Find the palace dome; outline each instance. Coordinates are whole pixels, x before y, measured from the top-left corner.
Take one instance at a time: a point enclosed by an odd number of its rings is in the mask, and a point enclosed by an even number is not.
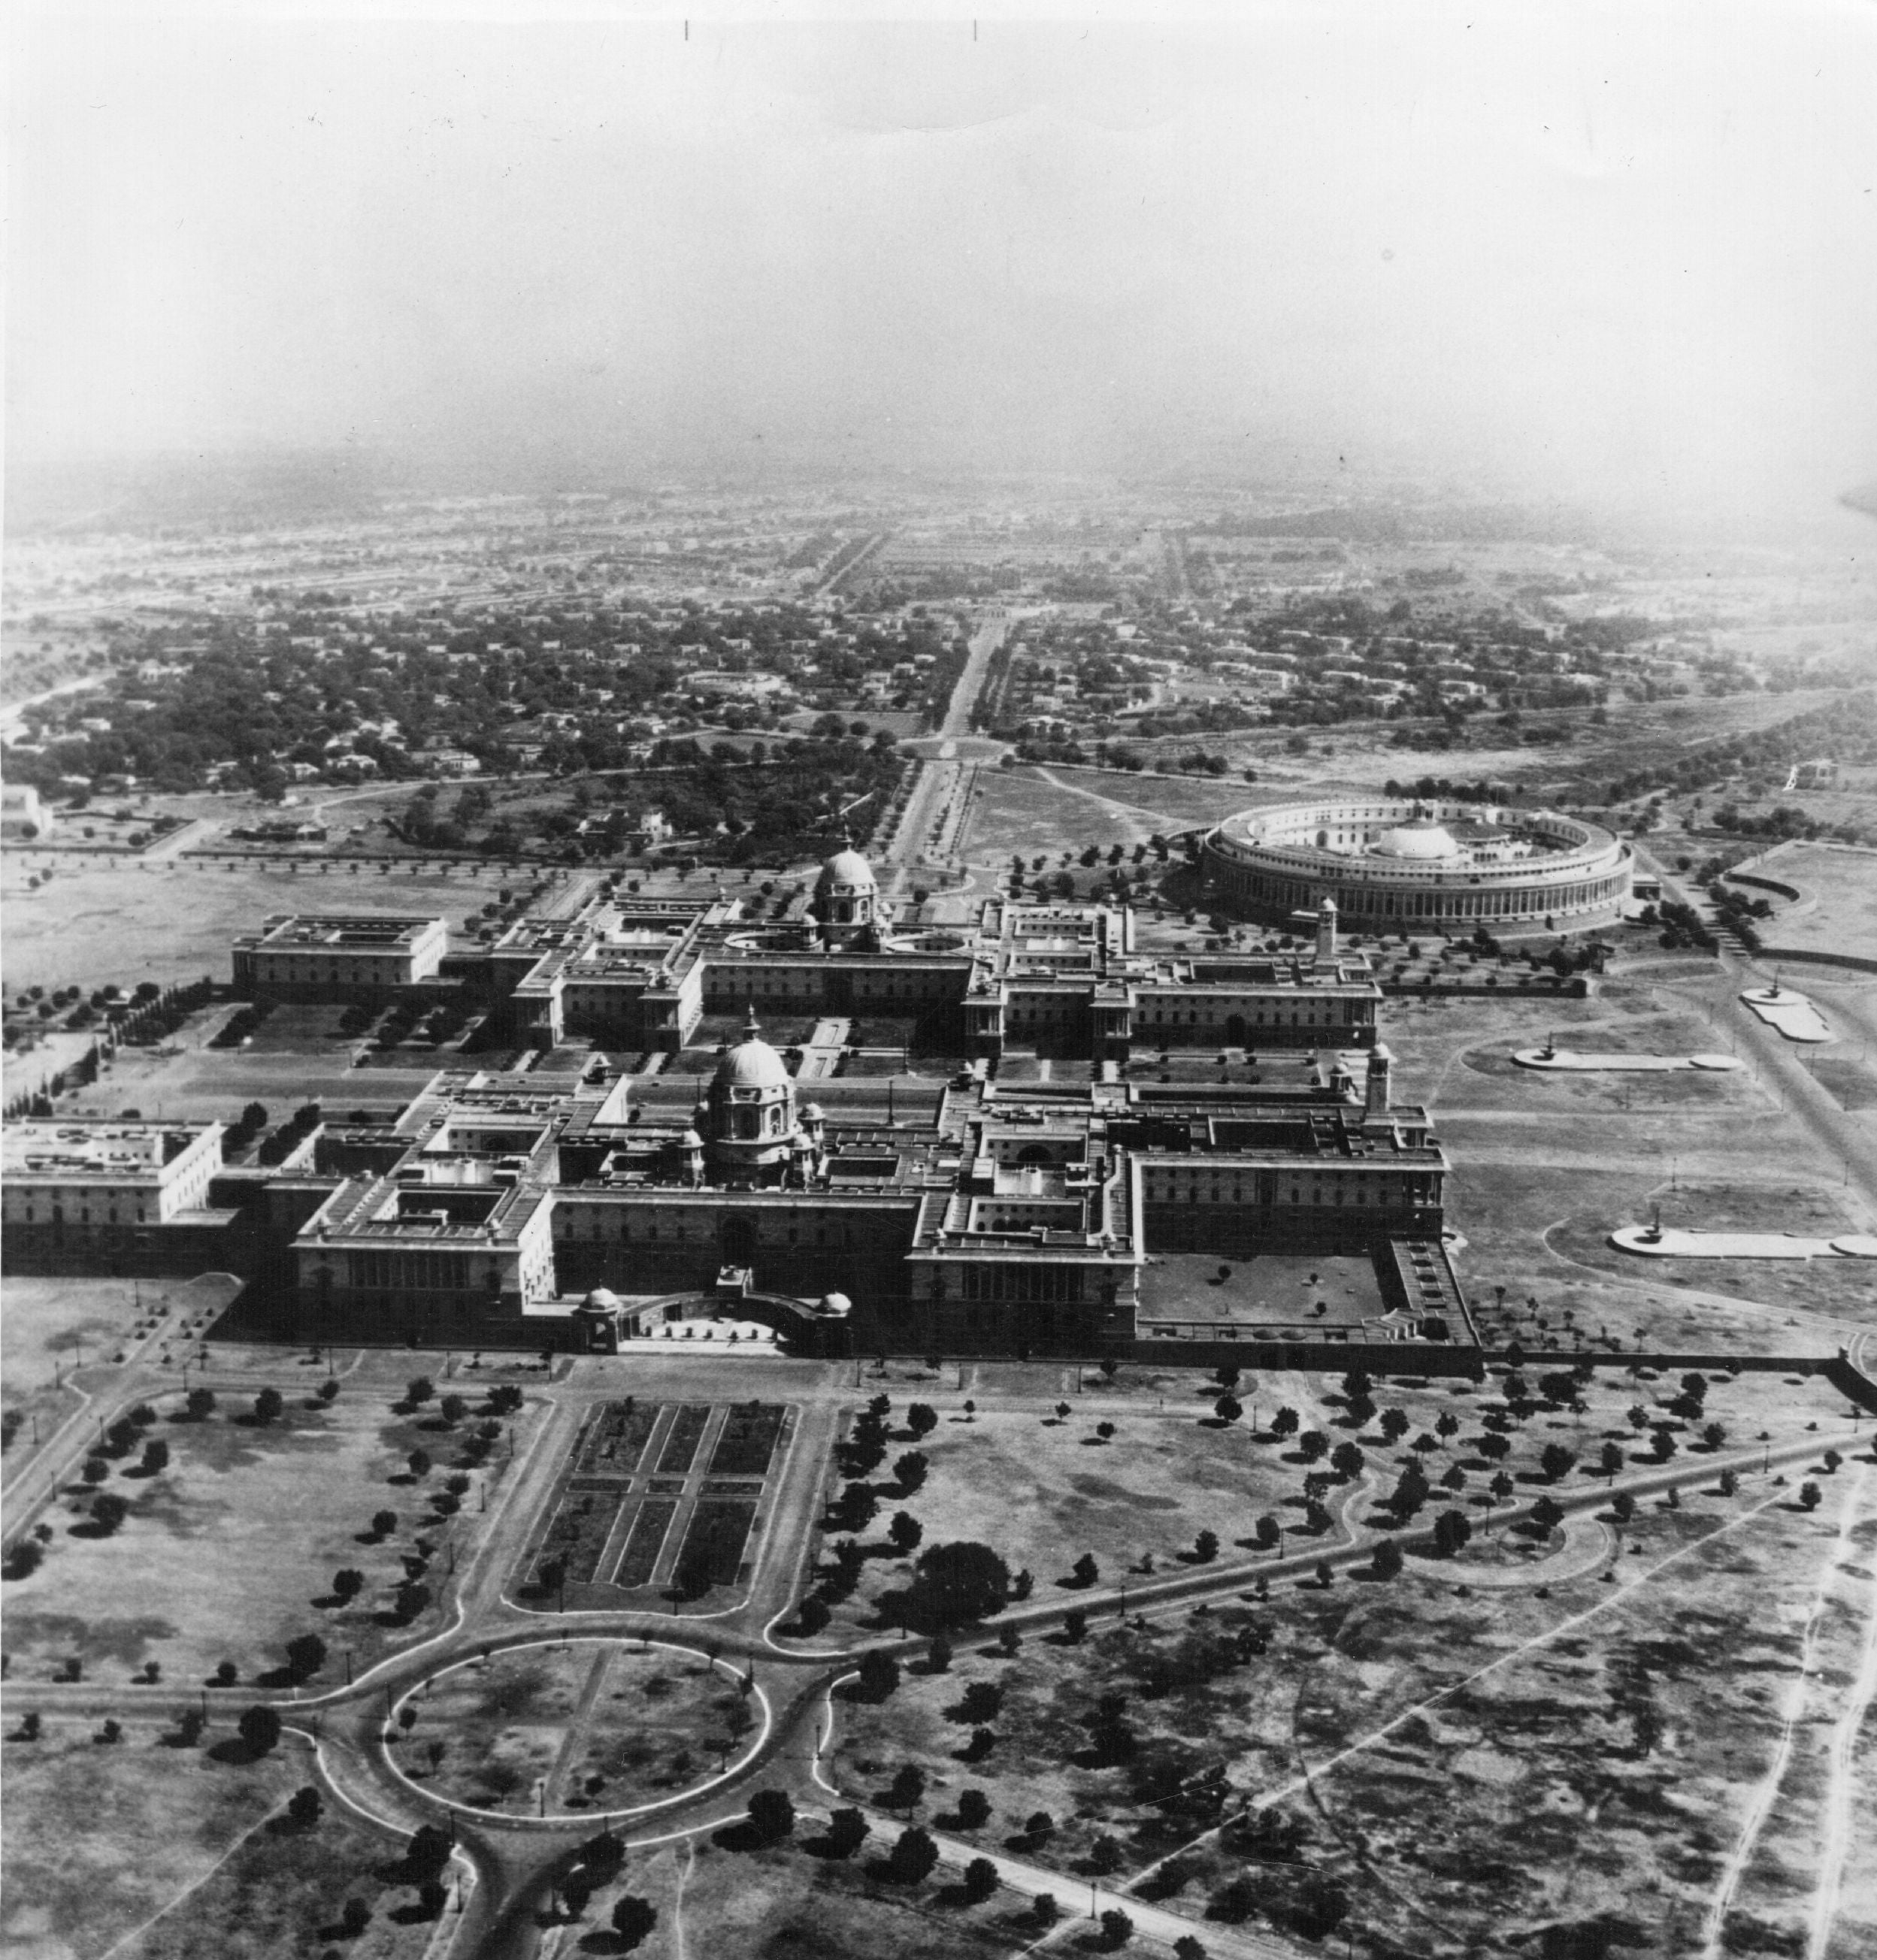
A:
[[[1398,859],[1431,861],[1458,856],[1460,847],[1445,826],[1428,819],[1417,819],[1381,833],[1368,847],[1369,854]]]

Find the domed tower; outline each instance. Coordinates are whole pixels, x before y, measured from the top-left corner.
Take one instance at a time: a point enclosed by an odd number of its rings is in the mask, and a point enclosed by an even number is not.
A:
[[[793,1081],[779,1053],[761,1039],[752,1007],[743,1039],[723,1055],[708,1092],[709,1148],[715,1169],[724,1181],[731,1182],[778,1182],[786,1173],[798,1130]]]
[[[823,940],[830,947],[877,943],[878,928],[886,919],[878,883],[868,863],[849,843],[826,861],[815,886],[814,913],[821,924]]]

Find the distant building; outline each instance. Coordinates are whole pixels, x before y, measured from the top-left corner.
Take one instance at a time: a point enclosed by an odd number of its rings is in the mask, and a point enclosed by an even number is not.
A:
[[[48,837],[55,826],[53,813],[42,805],[37,788],[30,785],[0,785],[0,835],[9,839],[24,841]]]
[[[1840,779],[1840,765],[1834,759],[1821,758],[1796,764],[1789,772],[1785,787],[1788,791],[1837,788]]]
[[[167,1225],[206,1206],[210,1182],[221,1166],[220,1123],[173,1124],[126,1121],[101,1122],[54,1118],[9,1124],[0,1141],[0,1193],[10,1271],[57,1266],[65,1255],[106,1252],[133,1255],[140,1230]]]
[[[242,998],[308,1001],[384,1002],[395,991],[435,977],[448,945],[445,920],[386,915],[320,916],[276,915],[266,920],[260,931],[237,940],[233,950],[234,991]]]

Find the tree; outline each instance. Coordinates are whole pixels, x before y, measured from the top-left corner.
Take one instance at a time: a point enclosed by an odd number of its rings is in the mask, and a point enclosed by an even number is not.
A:
[[[95,1485],[104,1481],[110,1475],[110,1465],[105,1457],[94,1453],[87,1457],[81,1468],[81,1475],[82,1481],[88,1485]]]
[[[1802,1484],[1798,1495],[1798,1501],[1804,1510],[1809,1512],[1817,1508],[1822,1498],[1821,1489],[1817,1483],[1808,1481]]]
[[[1305,1463],[1315,1463],[1329,1453],[1330,1447],[1330,1439],[1325,1433],[1319,1430],[1312,1429],[1302,1433],[1298,1439],[1298,1449]]]
[[[1404,1559],[1400,1545],[1392,1538],[1385,1538],[1377,1542],[1372,1556],[1371,1570],[1378,1580],[1391,1580],[1399,1577],[1404,1568]]]
[[[1352,1481],[1362,1472],[1366,1461],[1363,1452],[1353,1441],[1345,1440],[1337,1444],[1331,1455],[1331,1466],[1339,1478],[1346,1482]]]
[[[1563,1522],[1564,1512],[1555,1500],[1547,1496],[1541,1496],[1534,1505],[1532,1513],[1533,1520],[1547,1536]]]
[[[1104,1420],[1095,1425],[1095,1433],[1101,1443],[1104,1444],[1111,1440],[1117,1431],[1117,1426],[1113,1421]]]
[[[912,1810],[923,1799],[927,1783],[923,1772],[913,1764],[902,1765],[894,1776],[885,1799],[887,1808]]]
[[[1315,1576],[1319,1587],[1327,1590],[1332,1584],[1334,1579],[1333,1568],[1327,1560],[1319,1560],[1315,1568]]]
[[[1254,1526],[1254,1535],[1259,1548],[1270,1550],[1280,1544],[1282,1537],[1282,1527],[1279,1521],[1273,1513],[1260,1515]]]
[[[1492,1462],[1501,1462],[1509,1455],[1512,1447],[1510,1439],[1498,1431],[1490,1431],[1479,1439],[1477,1447],[1480,1454]],[[1620,1454],[1619,1451],[1619,1468],[1620,1465]]]
[[[648,1900],[637,1895],[623,1895],[616,1903],[610,1918],[613,1933],[626,1951],[636,1949],[654,1930],[658,1921],[658,1909]]]
[[[1828,1449],[1823,1453],[1821,1461],[1827,1475],[1834,1475],[1844,1460],[1840,1454],[1834,1449]]]
[[[442,1397],[438,1405],[440,1416],[448,1426],[454,1427],[464,1419],[468,1412],[468,1403],[460,1394],[451,1393]]]
[[[1717,1452],[1725,1443],[1727,1431],[1724,1425],[1716,1421],[1707,1424],[1702,1430],[1702,1440],[1709,1449]]]
[[[1718,1487],[1720,1494],[1726,1497],[1731,1497],[1737,1494],[1738,1488],[1738,1479],[1737,1473],[1730,1468],[1722,1471],[1718,1481]]]
[[[1632,1492],[1626,1491],[1614,1494],[1611,1500],[1612,1513],[1620,1524],[1626,1525],[1632,1520],[1636,1513],[1636,1501]]]
[[[1072,1568],[1072,1577],[1074,1584],[1084,1588],[1091,1587],[1098,1582],[1100,1574],[1098,1564],[1091,1553],[1085,1552],[1077,1558]]]
[[[129,1514],[130,1507],[128,1500],[116,1494],[105,1493],[94,1500],[91,1511],[91,1521],[101,1536],[113,1535]]]
[[[1063,1635],[1066,1643],[1072,1645],[1080,1644],[1086,1637],[1088,1615],[1084,1609],[1076,1608],[1066,1614],[1063,1621]]]
[[[397,1518],[395,1512],[386,1508],[374,1513],[370,1524],[372,1535],[382,1540],[397,1529]]]
[[[159,1474],[167,1468],[170,1455],[170,1446],[167,1441],[159,1438],[149,1440],[145,1445],[140,1465],[141,1472],[146,1476]]]
[[[1097,1837],[1091,1847],[1089,1861],[1098,1874],[1107,1876],[1120,1869],[1123,1859],[1123,1847],[1112,1836],[1104,1834]]]
[[[1437,1555],[1448,1558],[1456,1554],[1469,1541],[1472,1534],[1470,1520],[1458,1510],[1450,1510],[1441,1514],[1435,1521],[1433,1539]]]
[[[371,1908],[365,1899],[354,1896],[346,1901],[341,1911],[340,1923],[347,1937],[355,1939],[362,1936],[370,1923],[372,1917]]]
[[[1624,1466],[1625,1456],[1621,1446],[1613,1441],[1606,1441],[1601,1446],[1599,1459],[1600,1472],[1613,1481],[1615,1475],[1620,1473]]]
[[[205,1387],[196,1387],[188,1391],[185,1404],[186,1419],[195,1423],[206,1420],[215,1406],[215,1398],[212,1391]]]
[[[1436,1422],[1436,1431],[1443,1442],[1449,1442],[1458,1432],[1461,1425],[1458,1418],[1452,1411],[1444,1411]]]
[[[287,1643],[285,1649],[288,1673],[296,1682],[309,1679],[323,1666],[328,1653],[325,1642],[316,1634],[307,1633],[294,1637]]]
[[[317,1823],[323,1813],[323,1806],[321,1793],[315,1786],[308,1785],[301,1787],[289,1800],[286,1807],[286,1815],[289,1822],[297,1828],[303,1829],[309,1828]]]
[[[427,1475],[432,1466],[432,1460],[426,1452],[420,1448],[412,1449],[406,1459],[411,1478],[419,1481]]]
[[[1031,1911],[1031,1918],[1037,1927],[1046,1929],[1054,1925],[1060,1919],[1062,1908],[1053,1894],[1040,1892],[1034,1900]]]
[[[1575,1467],[1577,1459],[1574,1453],[1562,1444],[1554,1442],[1546,1444],[1541,1452],[1541,1468],[1547,1481],[1554,1484],[1559,1481]]]
[[[981,1904],[994,1895],[1000,1883],[996,1867],[989,1858],[980,1857],[969,1861],[963,1875],[964,1891],[967,1904]]]
[[[856,1809],[844,1808],[834,1810],[830,1815],[826,1841],[833,1855],[849,1859],[859,1850],[869,1834],[870,1826],[863,1813]]]
[[[1181,1935],[1174,1943],[1173,1950],[1176,1960],[1207,1960],[1206,1951],[1203,1944],[1193,1935]]]
[[[1009,1569],[1003,1559],[989,1547],[974,1541],[957,1541],[929,1546],[920,1554],[916,1569],[916,1590],[921,1608],[932,1619],[944,1625],[983,1618],[1003,1605],[1011,1588]]]
[[[254,1398],[253,1406],[253,1419],[258,1426],[268,1427],[279,1419],[284,1411],[284,1398],[279,1389],[269,1386],[263,1389]]]
[[[895,1550],[903,1556],[908,1554],[916,1548],[923,1538],[924,1528],[919,1520],[903,1510],[895,1513],[889,1524],[888,1537]]]
[[[422,1376],[411,1379],[406,1384],[406,1400],[413,1408],[420,1407],[432,1398],[435,1392],[433,1384],[429,1378]]]
[[[1128,1944],[1134,1933],[1134,1923],[1130,1917],[1118,1908],[1111,1908],[1101,1913],[1099,1922],[1101,1930],[1103,1946],[1111,1950],[1118,1950]]]
[[[927,1654],[927,1665],[929,1672],[935,1674],[948,1672],[953,1659],[953,1649],[951,1644],[942,1634],[934,1637],[929,1647]]]
[[[1295,1433],[1301,1426],[1301,1419],[1295,1409],[1287,1405],[1279,1408],[1272,1419],[1270,1433],[1280,1440],[1287,1438]]]
[[[792,1802],[785,1792],[764,1789],[753,1794],[748,1800],[747,1812],[751,1828],[759,1838],[764,1842],[776,1842],[792,1834],[795,1821]]]
[[[1219,1421],[1228,1426],[1239,1421],[1243,1413],[1242,1405],[1230,1394],[1220,1395],[1213,1405],[1214,1413]]]
[[[872,1701],[883,1701],[896,1691],[901,1678],[899,1662],[882,1649],[870,1649],[862,1654],[858,1669],[862,1693]]]
[[[961,1828],[968,1830],[981,1829],[989,1822],[993,1813],[992,1806],[984,1793],[975,1788],[967,1788],[959,1793],[956,1808]]]
[[[584,1868],[576,1866],[562,1881],[560,1886],[560,1894],[569,1920],[577,1920],[582,1917],[591,1896],[594,1887],[592,1880]]]
[[[253,1755],[260,1756],[269,1753],[279,1743],[282,1732],[281,1718],[274,1708],[265,1704],[256,1704],[243,1711],[236,1725],[241,1740]]]
[[[913,1403],[908,1405],[906,1418],[906,1426],[915,1438],[923,1437],[936,1427],[939,1421],[938,1413],[932,1406],[922,1403]]]
[[[1219,1542],[1216,1533],[1209,1529],[1202,1529],[1196,1536],[1193,1554],[1196,1562],[1202,1564],[1209,1563],[1216,1557],[1219,1549]]]
[[[924,1452],[913,1450],[904,1452],[896,1459],[894,1467],[896,1485],[903,1494],[910,1496],[922,1488],[926,1480],[929,1461]]]
[[[888,1854],[887,1866],[890,1876],[901,1883],[916,1884],[925,1881],[939,1862],[939,1848],[929,1833],[920,1826],[913,1825],[902,1832]]]
[[[363,1573],[355,1568],[342,1568],[335,1572],[331,1588],[333,1594],[343,1602],[349,1602],[362,1591],[365,1583]]]
[[[1004,1689],[996,1682],[979,1682],[967,1685],[960,1704],[961,1719],[975,1724],[995,1720],[1002,1709]]]
[[[1399,1408],[1392,1407],[1381,1412],[1380,1426],[1385,1440],[1391,1446],[1397,1445],[1407,1433],[1410,1424],[1406,1412]]]
[[[225,1659],[218,1663],[215,1675],[215,1685],[225,1688],[235,1685],[238,1679],[238,1669],[234,1662]]]
[[[1040,1810],[1025,1819],[1023,1834],[1034,1847],[1045,1843],[1053,1834],[1056,1827],[1051,1813]]]

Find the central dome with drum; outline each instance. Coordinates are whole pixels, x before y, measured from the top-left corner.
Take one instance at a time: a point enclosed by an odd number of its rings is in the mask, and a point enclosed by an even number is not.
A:
[[[719,1063],[703,1105],[711,1156],[719,1174],[731,1182],[769,1182],[785,1172],[801,1139],[792,1078],[780,1053],[762,1039],[752,1006],[742,1039],[726,1050]]]
[[[817,879],[811,912],[821,924],[822,940],[829,947],[854,946],[871,950],[877,947],[878,929],[888,915],[869,862],[848,842],[826,861]]]
[[[1382,832],[1366,847],[1369,855],[1421,861],[1436,861],[1458,856],[1461,848],[1452,834],[1442,823],[1420,816]]]

